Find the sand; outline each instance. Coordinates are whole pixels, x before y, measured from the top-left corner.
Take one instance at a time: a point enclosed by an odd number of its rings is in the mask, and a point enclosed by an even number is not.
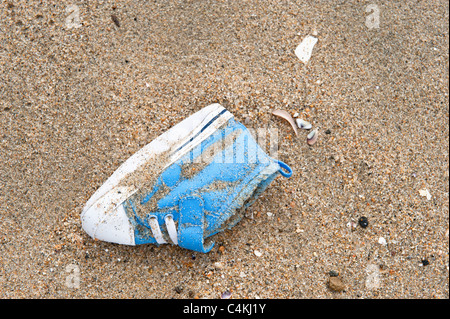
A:
[[[0,3],[0,298],[218,298],[228,290],[233,298],[294,298],[311,299],[356,298],[423,299],[449,298],[449,167],[448,30],[449,6],[447,1],[216,1],[13,1]],[[246,213],[246,217],[235,227],[215,236],[216,246],[206,255],[167,245],[124,246],[94,240],[81,230],[80,213],[88,198],[126,159],[164,131],[201,108],[217,101],[248,127],[278,130],[278,156],[295,171],[290,179],[278,177]],[[287,122],[270,114],[275,109],[283,109],[312,123],[319,131],[318,141],[310,147],[306,142],[307,131],[300,130],[297,138]],[[296,47],[308,34],[319,38],[306,65],[293,54]],[[339,277],[339,290],[329,287],[330,278]],[[364,229],[357,222],[364,215],[370,224]],[[365,12],[369,4],[377,5],[378,11]],[[374,15],[379,12],[379,27],[374,27]],[[420,194],[426,188],[431,198]]]

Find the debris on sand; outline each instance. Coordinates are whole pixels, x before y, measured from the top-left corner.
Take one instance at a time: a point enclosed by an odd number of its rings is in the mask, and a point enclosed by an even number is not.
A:
[[[295,51],[296,56],[300,59],[300,61],[306,64],[309,60],[311,57],[313,48],[315,44],[316,44],[318,40],[316,37],[308,35],[308,36],[304,38],[302,42],[298,45]]]
[[[431,200],[432,197],[429,191],[427,190],[429,189],[421,189],[420,191],[419,189],[419,194],[422,196],[427,198],[427,200]]]
[[[336,276],[331,276],[333,277],[329,277],[328,285],[330,289],[334,291],[339,292],[343,291],[345,289],[345,285],[344,284],[340,278]]]
[[[312,145],[316,143],[318,136],[318,129],[314,129],[312,132],[307,135],[307,141],[308,145]]]
[[[296,122],[299,128],[303,129],[308,130],[312,128],[312,124],[302,119],[298,118],[297,117]]]
[[[282,110],[276,110],[271,113],[274,115],[280,117],[286,120],[290,123],[293,128],[296,135],[298,135],[298,132],[296,124],[293,119],[291,115],[286,111]]]

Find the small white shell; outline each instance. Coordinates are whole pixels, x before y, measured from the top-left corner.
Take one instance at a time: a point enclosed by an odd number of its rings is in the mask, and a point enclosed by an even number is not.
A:
[[[262,256],[262,252],[258,250],[254,250],[254,252],[255,256],[260,257]]]
[[[432,197],[429,191],[427,190],[429,189],[421,189],[420,191],[419,189],[419,194],[424,197],[427,197],[427,200],[431,200]]]
[[[312,124],[302,119],[298,118],[297,117],[296,122],[299,128],[305,129],[308,130],[312,128]]]
[[[355,229],[357,225],[354,221],[351,221],[347,223],[347,227],[351,229],[351,230]]]
[[[385,238],[381,237],[379,237],[378,242],[380,244],[384,246],[387,245],[387,242]]]
[[[307,136],[307,143],[308,145],[312,145],[317,141],[318,133],[318,129],[314,129],[314,130],[310,132]]]

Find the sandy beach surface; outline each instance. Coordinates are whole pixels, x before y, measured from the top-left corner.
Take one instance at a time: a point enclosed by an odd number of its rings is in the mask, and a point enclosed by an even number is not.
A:
[[[233,298],[359,299],[432,299],[449,298],[449,5],[447,1],[312,1],[182,0],[168,1],[1,1],[0,11],[0,298],[219,298],[224,295]],[[93,240],[81,228],[80,214],[86,201],[127,158],[172,126],[210,103],[220,103],[248,127],[278,130],[278,157],[295,171],[290,179],[278,177],[246,213],[246,217],[236,226],[215,236],[216,245],[208,255],[169,245],[126,246]],[[275,109],[283,109],[312,123],[319,131],[318,141],[310,147],[306,142],[307,131],[300,130],[297,137],[288,123],[270,113]],[[294,53],[296,48],[308,34],[318,39],[306,65]],[[369,223],[364,229],[358,222],[364,215]]]

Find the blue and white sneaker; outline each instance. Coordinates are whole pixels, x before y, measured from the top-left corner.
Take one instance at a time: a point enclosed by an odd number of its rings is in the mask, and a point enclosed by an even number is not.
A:
[[[278,174],[290,178],[292,171],[287,164],[270,157],[262,150],[245,126],[235,120],[232,114],[218,104],[211,104],[181,122],[148,144],[124,162],[88,201],[81,215],[83,229],[92,237],[104,241],[129,245],[170,243],[192,250],[205,253],[210,251],[214,244],[208,237],[234,226],[243,217],[243,208],[252,204]]]

